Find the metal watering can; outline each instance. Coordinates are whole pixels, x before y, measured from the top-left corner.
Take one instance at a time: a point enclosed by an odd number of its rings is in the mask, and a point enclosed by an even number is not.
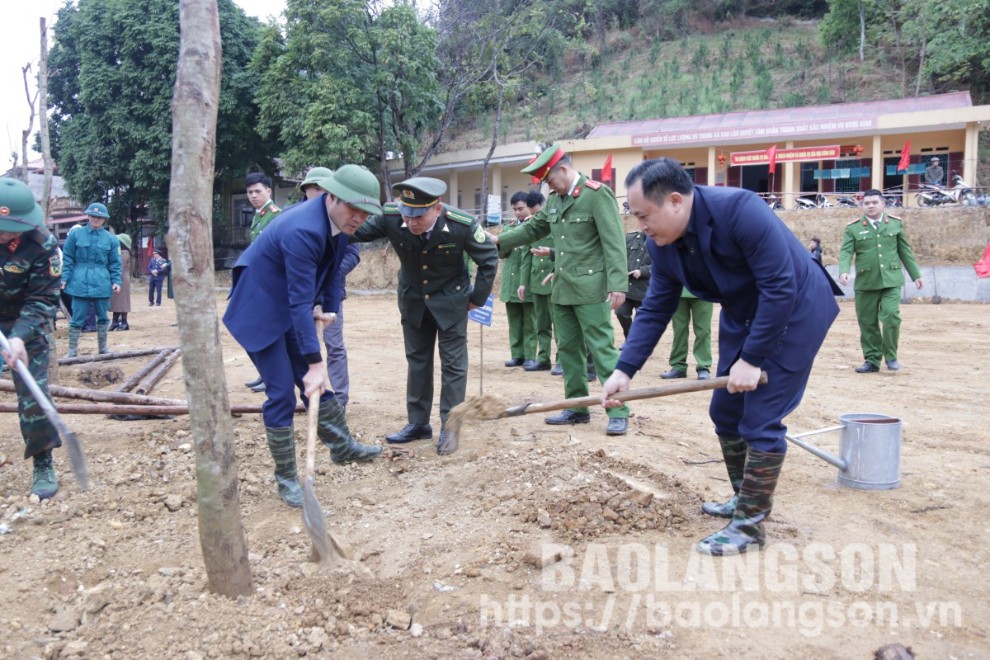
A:
[[[882,414],[868,413],[855,413],[840,416],[840,425],[794,435],[785,434],[789,441],[838,468],[838,482],[847,487],[870,490],[882,490],[898,488],[900,484],[900,456],[902,420]],[[840,430],[840,456],[835,456],[803,440],[804,437]]]

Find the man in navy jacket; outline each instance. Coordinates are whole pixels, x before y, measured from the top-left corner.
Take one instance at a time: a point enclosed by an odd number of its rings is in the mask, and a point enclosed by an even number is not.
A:
[[[380,454],[381,447],[358,444],[351,436],[342,409],[332,391],[314,322],[316,304],[322,304],[324,322],[333,323],[340,308],[341,289],[336,284],[350,237],[365,221],[370,213],[381,213],[378,179],[366,168],[347,164],[318,183],[327,193],[288,209],[268,226],[235,263],[229,304],[223,319],[232,336],[245,348],[266,384],[267,400],[263,406],[263,418],[270,451],[275,462],[275,474],[279,496],[290,506],[301,507],[302,493],[297,476],[292,420],[296,404],[295,386],[302,391],[304,402],[311,396],[320,396],[319,437],[330,450],[334,464],[370,460]]]
[[[755,194],[741,189],[698,186],[675,160],[663,158],[639,163],[626,178],[630,209],[651,239],[648,245],[652,262],[650,287],[632,326],[614,373],[603,386],[603,404],[610,407],[620,403],[609,396],[628,389],[631,378],[646,362],[677,308],[683,286],[701,299],[721,303],[718,375],[730,377],[727,389],[714,391],[710,410],[735,496],[724,504],[704,503],[704,513],[732,519],[728,526],[700,541],[698,551],[714,555],[734,554],[766,544],[762,522],[769,513],[786,450],[784,417],[800,404],[816,355],[838,311],[829,280],[798,239]],[[757,387],[762,370],[768,373],[768,384]]]

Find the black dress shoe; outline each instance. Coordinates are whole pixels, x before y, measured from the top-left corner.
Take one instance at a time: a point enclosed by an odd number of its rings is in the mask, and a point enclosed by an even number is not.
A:
[[[513,358],[504,362],[504,367],[518,367],[523,366],[525,362],[523,358]]]
[[[671,379],[686,378],[687,375],[685,371],[683,371],[676,369],[670,369],[670,370],[660,375],[662,379]]]
[[[563,371],[562,366],[557,362],[550,370],[550,374],[554,376],[563,376]]]
[[[534,360],[532,361],[528,361],[523,367],[525,371],[548,371],[552,369],[549,363],[541,363]]]
[[[610,436],[626,435],[628,422],[627,418],[609,418],[606,431],[606,434]]]
[[[873,364],[866,360],[861,366],[856,368],[855,371],[857,373],[875,373],[880,371],[879,367]]]
[[[899,361],[895,360],[886,361],[887,369],[891,371],[899,371],[900,367]]]
[[[446,430],[441,430],[438,440],[437,449],[437,454],[441,456],[451,455],[457,451],[459,447],[459,441],[455,434]]]
[[[264,382],[260,382],[260,383],[250,388],[251,391],[258,393],[266,391],[266,385]]]
[[[594,368],[589,368],[587,374],[587,378],[588,382],[593,382],[597,380],[597,376],[596,372]]]
[[[129,324],[126,322],[122,322],[119,326],[119,330],[122,331],[128,331],[129,329]]]
[[[419,440],[427,440],[432,438],[432,427],[428,424],[408,424],[402,429],[396,433],[386,436],[386,442],[394,444],[399,444]]]
[[[563,410],[560,414],[545,418],[545,423],[552,425],[586,424],[590,422],[590,413],[578,413],[568,410]]]
[[[698,369],[697,376],[698,380],[709,380],[711,377],[710,370],[706,369]]]
[[[250,388],[257,386],[263,382],[263,378],[259,375],[258,377],[250,381],[244,383],[244,386]]]

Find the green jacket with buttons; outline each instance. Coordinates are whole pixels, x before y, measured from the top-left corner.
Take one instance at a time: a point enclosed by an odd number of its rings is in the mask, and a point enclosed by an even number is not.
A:
[[[531,264],[531,272],[527,292],[539,295],[551,295],[553,285],[552,281],[543,284],[543,280],[554,271],[555,264],[553,255],[544,257],[532,255]],[[552,238],[548,236],[529,244],[528,248],[549,247],[552,251],[555,246]]]
[[[848,273],[854,260],[856,275],[854,285],[854,291],[866,291],[904,286],[901,265],[906,269],[912,281],[920,278],[921,274],[905,235],[902,219],[884,214],[875,229],[867,218],[863,216],[847,225],[839,255],[839,274]]]
[[[526,286],[528,291],[531,284],[531,263],[533,257],[530,252],[530,244],[515,247],[504,259],[501,274],[501,282],[499,300],[505,303],[511,303],[532,302],[532,299],[520,300],[517,295],[519,286]],[[507,228],[520,226],[521,222],[506,226]]]
[[[615,196],[610,188],[580,174],[572,193],[564,196],[552,192],[545,206],[522,226],[506,230],[499,238],[499,253],[504,256],[519,245],[527,245],[548,235],[552,236],[555,247],[555,260],[552,302],[559,305],[579,305],[605,302],[608,292],[626,292],[628,287],[624,230]]]
[[[472,215],[445,204],[428,238],[413,235],[406,226],[395,204],[384,204],[383,214],[370,217],[351,238],[352,242],[366,242],[386,237],[395,250],[401,264],[398,279],[398,301],[402,319],[419,328],[427,307],[442,329],[450,329],[467,315],[469,302],[482,307],[492,290],[498,262],[498,254],[494,245]],[[473,287],[465,260],[466,254],[477,266]]]

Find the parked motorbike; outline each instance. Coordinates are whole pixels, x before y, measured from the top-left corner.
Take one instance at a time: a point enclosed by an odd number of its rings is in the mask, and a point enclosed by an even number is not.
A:
[[[771,194],[766,197],[769,208],[773,210],[780,210],[783,208],[776,194]]]
[[[975,191],[958,175],[953,175],[953,188],[930,184],[921,184],[920,189],[916,197],[917,205],[923,207],[939,206],[944,204],[959,203],[969,206],[976,197]]]
[[[855,198],[848,196],[838,196],[836,199],[835,206],[843,208],[857,208],[859,205]]]
[[[887,207],[891,207],[898,208],[903,206],[903,198],[902,189],[899,187],[882,191],[883,198]]]
[[[804,210],[816,208],[828,208],[832,206],[824,194],[819,193],[812,196],[806,196],[795,198],[795,209]]]

